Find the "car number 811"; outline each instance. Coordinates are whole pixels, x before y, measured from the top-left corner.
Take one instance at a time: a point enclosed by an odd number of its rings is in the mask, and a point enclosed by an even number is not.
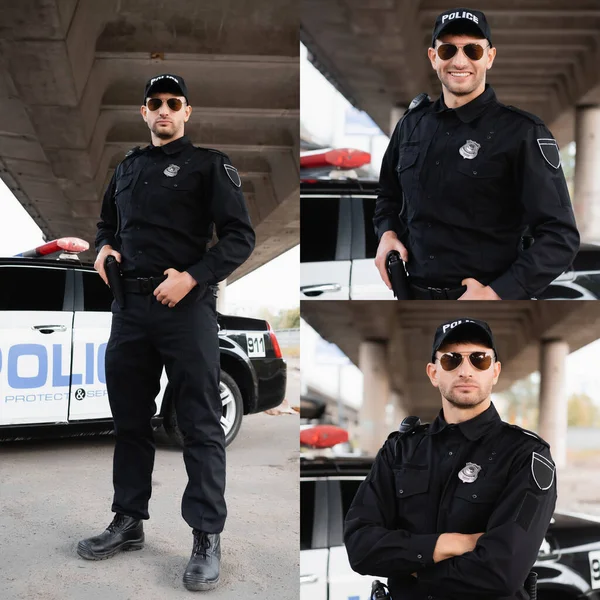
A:
[[[255,357],[265,357],[266,355],[264,337],[262,333],[255,334],[246,334],[247,342],[247,353],[250,358]]]
[[[592,589],[600,589],[600,551],[593,551],[589,553],[590,570],[591,580],[591,585]]]

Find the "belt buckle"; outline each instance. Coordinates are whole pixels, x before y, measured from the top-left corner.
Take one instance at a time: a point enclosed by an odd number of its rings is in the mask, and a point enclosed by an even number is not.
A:
[[[152,288],[151,281],[149,278],[138,277],[137,279],[139,283],[141,292],[143,294],[148,294],[152,292]]]
[[[445,296],[443,288],[427,287],[429,288],[427,288],[430,293],[431,297],[431,299],[444,299]]]

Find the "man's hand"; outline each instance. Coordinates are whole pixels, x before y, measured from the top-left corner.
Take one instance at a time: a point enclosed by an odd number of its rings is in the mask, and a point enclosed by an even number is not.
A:
[[[395,232],[391,231],[386,231],[382,236],[379,243],[375,260],[375,264],[379,272],[382,279],[389,289],[393,289],[386,268],[386,261],[388,253],[393,250],[398,251],[404,263],[408,261],[408,252],[406,248],[399,240]]]
[[[153,294],[159,302],[172,308],[188,294],[197,284],[196,280],[187,272],[180,272],[175,269],[171,268],[164,271],[168,278],[160,284],[154,291]]]
[[[118,263],[121,263],[121,256],[119,252],[115,250],[109,245],[104,245],[99,252],[94,264],[94,268],[100,275],[106,285],[109,285],[107,277],[105,272],[105,268],[104,264],[107,257],[110,255],[114,256]]]
[[[467,286],[467,289],[457,300],[502,300],[490,286],[485,286],[475,279],[473,278],[466,278],[460,284]]]
[[[438,539],[433,554],[433,559],[435,563],[452,557],[461,555],[474,549],[478,540],[483,534],[483,532],[474,534],[446,533],[441,534]]]

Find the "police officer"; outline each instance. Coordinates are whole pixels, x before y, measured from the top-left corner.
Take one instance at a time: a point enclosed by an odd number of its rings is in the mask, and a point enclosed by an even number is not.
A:
[[[555,469],[547,443],[535,434],[502,421],[489,397],[502,371],[492,333],[486,322],[462,317],[440,325],[435,334],[431,360],[426,369],[432,385],[440,390],[443,407],[432,424],[417,425],[407,432],[391,434],[376,457],[370,473],[359,488],[346,516],[344,538],[352,568],[362,574],[387,578],[393,600],[464,600],[525,599],[523,585],[536,558],[554,510],[556,499]]]
[[[380,240],[375,262],[383,280],[390,287],[385,258],[392,249],[398,251],[405,262],[414,299],[528,299],[540,293],[570,265],[579,247],[579,237],[556,142],[550,132],[538,117],[498,101],[493,90],[486,82],[486,71],[492,67],[496,54],[487,20],[481,11],[459,8],[441,13],[436,19],[428,55],[442,85],[442,95],[433,103],[423,94],[416,98],[395,128],[382,163],[374,223]]]
[[[147,81],[141,113],[151,132],[151,145],[131,150],[117,167],[104,196],[96,240],[97,258],[94,266],[106,283],[104,260],[111,254],[121,265],[126,300],[123,310],[114,301],[112,326],[105,359],[107,389],[115,426],[113,521],[102,534],[79,542],[78,552],[83,558],[97,560],[111,557],[121,550],[142,548],[144,540],[142,521],[149,518],[148,507],[155,450],[151,420],[156,410],[155,402],[164,365],[172,388],[177,420],[184,437],[183,456],[189,480],[182,499],[182,516],[193,530],[193,551],[183,579],[188,590],[206,590],[217,586],[220,570],[220,535],[226,518],[224,433],[220,423],[222,411],[219,389],[219,349],[214,287],[247,259],[254,248],[255,238],[241,189],[240,175],[224,153],[193,146],[183,130],[192,110],[185,81],[175,74],[162,74]],[[219,241],[207,250],[214,228]]]

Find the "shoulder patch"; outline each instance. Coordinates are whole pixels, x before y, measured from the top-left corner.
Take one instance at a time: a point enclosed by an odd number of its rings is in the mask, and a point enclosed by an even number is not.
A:
[[[240,188],[242,184],[239,174],[236,168],[229,164],[225,163],[223,165],[226,173],[228,177],[231,181],[236,187]]]
[[[554,481],[555,471],[555,465],[548,459],[536,452],[533,452],[531,462],[531,470],[534,481],[540,490],[545,491],[551,487]]]
[[[521,433],[531,437],[535,439],[550,449],[550,446],[545,440],[535,433],[529,430],[527,430],[516,425],[508,423],[505,423],[506,426]]]
[[[561,159],[559,149],[556,141],[552,138],[538,138],[537,141],[538,146],[542,155],[548,164],[557,170],[561,167]]]
[[[544,126],[544,123],[538,116],[510,105],[502,105],[507,109],[512,111],[525,117],[536,124],[536,125],[540,125]]]

